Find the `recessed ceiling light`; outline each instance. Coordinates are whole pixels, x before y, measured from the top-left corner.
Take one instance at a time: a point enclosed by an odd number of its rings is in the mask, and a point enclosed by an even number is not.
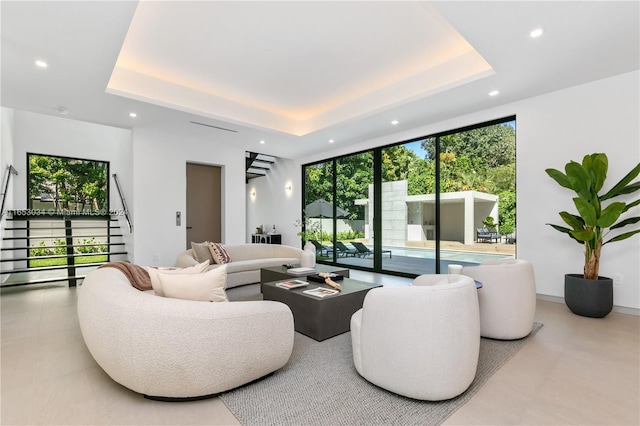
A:
[[[134,112],[130,112],[132,113],[129,113],[129,117],[134,118],[138,117],[136,116],[138,115]]]
[[[530,37],[535,38],[537,38],[543,35],[544,33],[544,29],[542,28],[536,28],[530,32]]]
[[[335,140],[331,139],[329,141],[330,144],[334,143],[334,141]]]
[[[36,60],[35,63],[36,66],[40,68],[47,68],[48,66],[49,65],[45,62],[41,60]]]
[[[395,126],[395,125],[399,124],[399,121],[398,120],[395,120],[391,121],[391,124]]]
[[[497,90],[494,90],[490,92],[489,91],[488,95],[494,97],[492,96],[496,96],[500,94],[501,93]]]
[[[265,144],[265,141],[264,140],[260,140],[260,144]]]

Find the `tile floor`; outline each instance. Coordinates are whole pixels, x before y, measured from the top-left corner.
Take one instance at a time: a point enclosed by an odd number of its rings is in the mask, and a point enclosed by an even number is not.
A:
[[[188,424],[231,425],[239,423],[219,399],[182,403],[166,403],[147,400],[112,381],[94,362],[83,343],[76,315],[76,290],[59,285],[28,288],[6,288],[1,290],[1,355],[0,424],[5,425],[78,425],[82,424],[139,425]],[[471,400],[446,421],[446,425],[493,424],[640,425],[640,317],[616,313],[599,320],[575,316],[562,304],[539,300],[535,319],[545,325],[519,353],[497,372]],[[352,278],[379,282],[385,285],[405,285],[406,279],[353,271]]]

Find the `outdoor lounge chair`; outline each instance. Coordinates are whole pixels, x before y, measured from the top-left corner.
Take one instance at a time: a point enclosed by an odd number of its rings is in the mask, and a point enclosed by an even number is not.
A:
[[[331,253],[333,250],[331,247],[325,246],[316,240],[308,240],[315,246],[316,250],[316,254],[322,256],[328,256],[330,251]]]
[[[336,240],[335,247],[337,251],[338,256],[342,254],[346,257],[349,256],[354,256],[354,257],[359,253],[358,250],[354,249],[350,249],[343,244],[342,242]]]
[[[491,243],[496,242],[500,242],[502,236],[500,233],[491,231],[487,228],[477,228],[476,240],[478,243],[483,242],[487,242]]]
[[[508,244],[515,244],[516,242],[516,229],[515,229],[509,234],[505,235],[505,242]]]
[[[368,255],[373,255],[374,251],[370,249],[362,243],[360,242],[351,242],[351,246],[352,244],[358,251],[357,256],[360,257],[365,257]],[[383,249],[382,251],[381,249],[382,254],[387,253],[389,253],[391,259],[392,255],[392,254],[391,250],[387,250]]]

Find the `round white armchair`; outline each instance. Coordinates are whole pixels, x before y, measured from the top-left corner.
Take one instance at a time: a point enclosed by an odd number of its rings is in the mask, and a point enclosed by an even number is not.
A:
[[[510,340],[522,338],[528,335],[532,330],[536,306],[536,288],[533,267],[530,262],[522,259],[500,259],[486,261],[475,267],[464,267],[461,273],[482,283],[483,287],[478,292],[480,312],[481,336],[495,339]]]
[[[480,332],[477,291],[474,281],[468,277],[460,275],[424,275],[416,278],[412,286],[372,289],[365,298],[363,307],[352,316],[351,327],[354,364],[359,374],[370,382],[385,389],[410,398],[435,401],[450,399],[464,392],[474,380],[479,356]]]

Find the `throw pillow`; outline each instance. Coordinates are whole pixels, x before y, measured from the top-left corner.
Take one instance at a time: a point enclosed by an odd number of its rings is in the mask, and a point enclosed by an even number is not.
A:
[[[184,268],[172,268],[150,267],[145,268],[149,274],[152,287],[156,295],[165,297],[165,294],[161,282],[158,277],[158,273],[171,274],[197,274],[206,272],[210,263],[208,260],[193,266]]]
[[[210,242],[206,241],[201,243],[197,243],[191,242],[191,246],[194,254],[195,259],[199,262],[203,262],[207,260],[211,263],[215,262],[211,255],[209,248],[209,243]]]
[[[231,259],[228,253],[222,244],[210,242],[209,245],[209,250],[213,259],[215,263],[219,264],[223,264],[230,263]]]
[[[197,301],[223,302],[228,300],[225,291],[227,273],[225,265],[201,274],[172,274],[159,272],[158,276],[163,288],[166,297],[173,298]]]

